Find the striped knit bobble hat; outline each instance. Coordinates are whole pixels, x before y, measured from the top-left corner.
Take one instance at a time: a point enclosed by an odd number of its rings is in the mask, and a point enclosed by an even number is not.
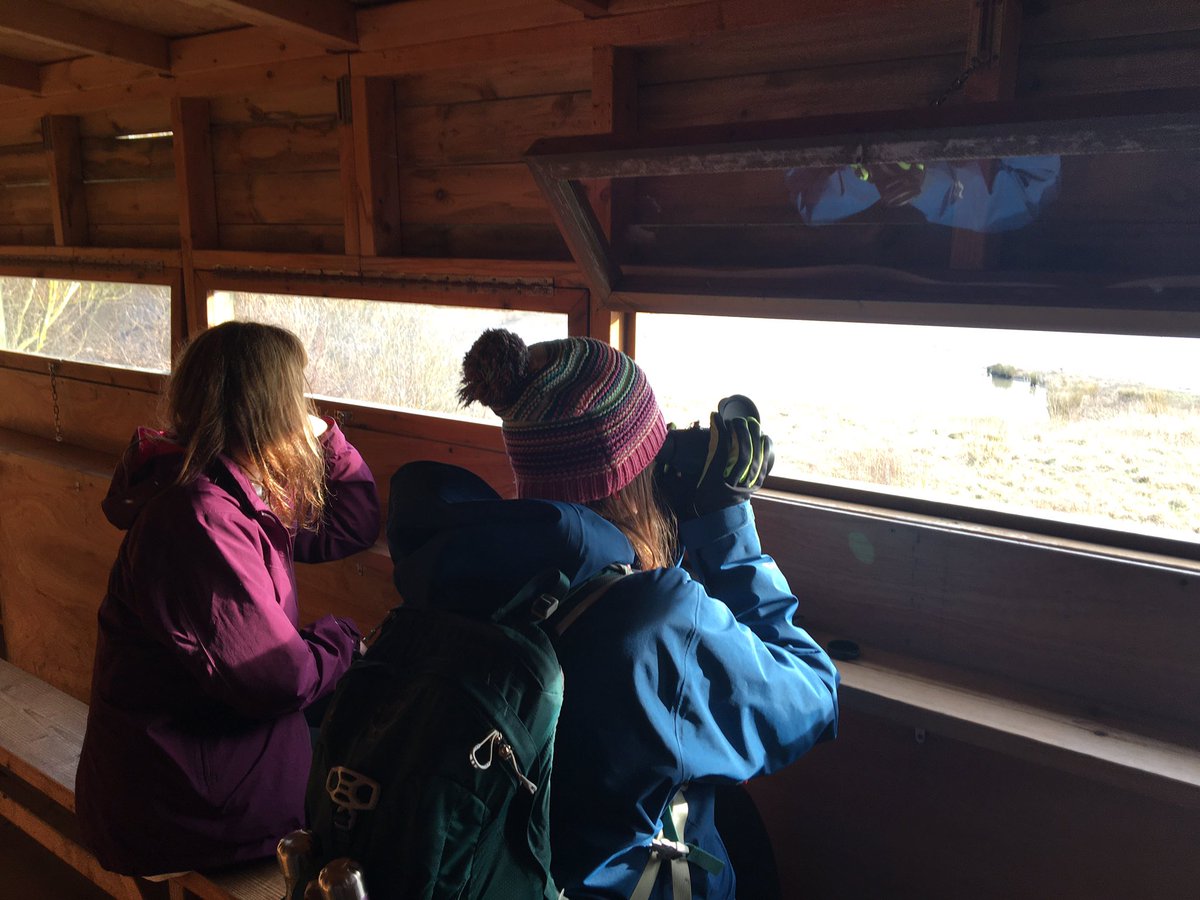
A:
[[[604,342],[588,338],[567,338],[526,346],[519,336],[505,329],[485,330],[465,356],[459,399],[464,403],[481,402],[501,417],[506,450],[515,475],[518,497],[586,503],[617,493],[653,462],[667,435],[664,418],[644,373],[632,359]]]

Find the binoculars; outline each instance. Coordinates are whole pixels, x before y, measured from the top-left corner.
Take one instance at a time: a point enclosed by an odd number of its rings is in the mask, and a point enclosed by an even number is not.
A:
[[[710,428],[703,427],[697,422],[687,429],[672,429],[668,431],[665,441],[655,460],[656,475],[660,478],[668,477],[681,479],[685,484],[694,486],[699,480],[707,458],[710,440]],[[758,408],[747,396],[735,394],[720,400],[716,410],[718,418],[727,423],[737,418],[760,419]]]
[[[277,857],[285,882],[284,900],[369,900],[361,868],[355,861],[345,857],[332,860],[317,873],[313,872],[316,853],[314,836],[310,831],[302,829],[290,833],[280,840],[277,846]]]

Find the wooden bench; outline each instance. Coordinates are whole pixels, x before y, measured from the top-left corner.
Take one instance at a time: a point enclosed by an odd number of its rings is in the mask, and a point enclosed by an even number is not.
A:
[[[74,819],[75,797],[75,775],[86,725],[87,705],[7,662],[0,659],[0,815],[118,900],[141,900],[161,893],[161,887],[105,870],[77,838]],[[283,894],[283,880],[273,859],[206,873],[192,872],[168,882],[169,897],[179,900],[194,896],[208,900],[279,900]]]

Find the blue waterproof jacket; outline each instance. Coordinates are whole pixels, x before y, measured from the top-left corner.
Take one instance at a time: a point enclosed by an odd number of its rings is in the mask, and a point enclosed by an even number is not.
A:
[[[629,897],[649,861],[649,845],[676,790],[685,783],[689,811],[684,839],[727,863],[727,854],[713,824],[714,785],[741,781],[783,768],[836,730],[838,675],[827,655],[805,631],[791,624],[798,602],[774,561],[762,553],[749,502],[682,523],[680,530],[691,573],[680,567],[635,572],[618,582],[570,628],[557,646],[565,681],[564,701],[556,739],[551,795],[552,872],[570,899]],[[422,462],[402,468],[393,480],[388,529],[397,586],[407,600],[480,613],[509,599],[531,575],[553,565],[578,584],[611,562],[633,563],[633,548],[618,529],[583,505],[535,500],[499,500],[481,481],[454,467]],[[733,899],[736,885],[730,865],[714,876],[692,865],[693,896]],[[653,898],[671,897],[669,866],[662,866]]]

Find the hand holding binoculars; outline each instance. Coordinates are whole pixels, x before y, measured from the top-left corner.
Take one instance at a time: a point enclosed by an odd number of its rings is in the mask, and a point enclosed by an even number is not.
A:
[[[774,463],[773,441],[761,431],[759,412],[753,401],[743,395],[732,395],[721,400],[710,418],[710,426],[702,429],[698,422],[686,429],[669,428],[666,440],[655,461],[655,473],[659,491],[681,521],[747,500],[762,484]]]

